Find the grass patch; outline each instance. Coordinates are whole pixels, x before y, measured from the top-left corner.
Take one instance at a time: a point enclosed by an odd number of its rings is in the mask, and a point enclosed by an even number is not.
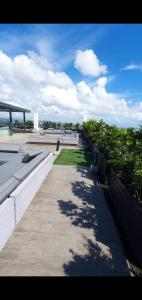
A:
[[[92,153],[84,150],[82,149],[76,149],[78,150],[72,149],[62,149],[59,156],[57,158],[54,162],[54,164],[59,165],[73,165],[90,166],[90,165],[92,161]]]

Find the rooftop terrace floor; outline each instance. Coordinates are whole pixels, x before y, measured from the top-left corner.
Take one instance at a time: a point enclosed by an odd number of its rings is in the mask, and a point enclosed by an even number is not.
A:
[[[53,165],[53,168],[47,177],[21,220],[0,254],[0,276],[130,276],[123,248],[111,215],[105,201],[104,195],[97,179],[93,180],[89,167]]]
[[[39,144],[27,143],[30,136],[32,136],[32,133],[13,133],[13,135],[11,136],[0,136],[0,149],[4,149],[6,147],[7,149],[7,145],[12,145],[13,149],[16,148],[17,150],[17,146],[20,147],[24,147],[28,150],[26,151],[36,149],[38,150],[42,148],[43,149],[47,149],[50,151],[55,152],[56,148],[56,145],[44,144]],[[67,148],[73,149],[77,149],[78,147],[79,146],[74,146],[60,145],[60,149]]]

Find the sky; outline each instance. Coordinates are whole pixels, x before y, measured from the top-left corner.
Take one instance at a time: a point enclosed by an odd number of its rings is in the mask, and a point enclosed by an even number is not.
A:
[[[33,118],[33,112],[39,112],[39,120],[48,120],[60,122],[82,122],[89,119],[101,119],[110,124],[115,124],[122,127],[130,126],[135,127],[142,123],[142,24],[0,24],[0,101],[23,107],[32,111],[27,117]],[[14,117],[20,117],[15,112]]]

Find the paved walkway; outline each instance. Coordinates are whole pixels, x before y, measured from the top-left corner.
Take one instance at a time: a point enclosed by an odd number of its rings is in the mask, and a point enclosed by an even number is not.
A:
[[[0,254],[0,275],[17,276],[129,276],[128,268],[120,241],[102,192],[97,180],[93,183],[89,169],[85,167],[62,166],[54,165],[52,170],[45,180],[19,224]]]

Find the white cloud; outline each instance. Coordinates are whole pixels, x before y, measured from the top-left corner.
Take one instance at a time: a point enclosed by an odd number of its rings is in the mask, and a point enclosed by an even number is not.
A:
[[[52,84],[58,87],[69,88],[67,87],[72,87],[73,85],[73,83],[71,79],[66,73],[62,72],[54,72],[49,70],[47,73],[47,78],[48,84]]]
[[[38,51],[40,56],[46,57],[47,58],[51,61],[53,62],[55,57],[56,57],[56,54],[54,50],[55,44],[54,46],[55,42],[54,40],[54,43],[50,36],[46,37],[46,38],[44,37],[38,38],[36,42],[35,43],[36,48]]]
[[[1,49],[0,51],[0,75],[5,77],[5,76],[9,75],[10,77],[12,74],[12,59],[5,54]]]
[[[142,70],[142,65],[141,64],[137,65],[139,64],[132,64],[134,63],[130,64],[126,66],[123,68],[121,69],[124,70]]]
[[[80,104],[77,97],[77,93],[75,87],[67,88],[60,88],[54,85],[48,85],[48,86],[42,89],[41,91],[42,97],[44,104],[48,106],[53,105],[59,106],[62,110],[62,108],[69,110],[74,110],[79,109],[80,105]]]
[[[32,84],[36,84],[39,82],[45,81],[46,77],[46,74],[44,70],[37,65],[39,64],[34,63],[34,61],[27,56],[25,55],[19,55],[15,57],[13,61],[13,75],[15,78],[17,80],[21,82],[26,85]]]
[[[105,86],[107,82],[107,78],[106,77],[102,77],[97,80],[95,85],[93,88],[89,88],[87,84],[86,83],[82,81],[77,84],[78,96],[81,103],[81,111],[85,111],[88,113],[86,113],[88,118],[94,118],[98,119],[102,118],[107,121],[113,123],[124,124],[126,120],[127,121],[132,122],[137,122],[142,121],[142,102],[137,105],[133,106],[128,103],[125,99],[114,93],[108,93],[105,87]]]
[[[0,100],[5,101],[10,103],[14,102],[16,105],[20,105],[27,108],[31,109],[33,111],[38,111],[43,114],[49,112],[49,106],[50,108],[50,113],[55,112],[59,114],[59,112],[64,113],[68,117],[67,111],[75,111],[79,108],[80,104],[78,100],[77,93],[75,86],[72,80],[66,73],[62,72],[54,72],[50,69],[50,65],[46,59],[45,62],[47,67],[43,66],[43,57],[38,55],[33,52],[28,53],[28,55],[17,55],[12,59],[7,55],[1,51],[0,54]]]
[[[77,90],[81,93],[85,95],[83,96],[90,96],[91,94],[91,90],[89,86],[83,81],[79,82],[77,85]]]
[[[84,75],[93,76],[97,77],[101,75],[102,74],[107,72],[107,67],[106,65],[102,65],[94,52],[90,49],[91,50],[86,50],[84,51],[78,50],[76,53],[75,61],[74,66],[77,69]]]
[[[9,103],[29,109],[33,112],[38,111],[41,117],[45,117],[57,121],[68,121],[81,122],[85,119],[94,118],[98,119],[102,118],[107,122],[121,124],[138,124],[142,119],[142,101],[135,105],[131,102],[131,99],[125,100],[125,97],[115,93],[108,93],[106,86],[109,81],[109,77],[104,76],[97,79],[91,86],[84,81],[80,81],[76,85],[73,81],[65,72],[56,72],[50,69],[50,64],[44,57],[32,52],[22,55],[18,55],[12,58],[5,54],[4,52],[0,51],[0,100]]]
[[[45,56],[39,55],[33,51],[29,51],[27,52],[29,57],[38,65],[42,68],[46,70],[51,69],[52,69],[52,65]]]
[[[96,83],[97,86],[101,88],[105,87],[105,86],[107,83],[107,78],[106,77],[102,77],[98,79]]]

